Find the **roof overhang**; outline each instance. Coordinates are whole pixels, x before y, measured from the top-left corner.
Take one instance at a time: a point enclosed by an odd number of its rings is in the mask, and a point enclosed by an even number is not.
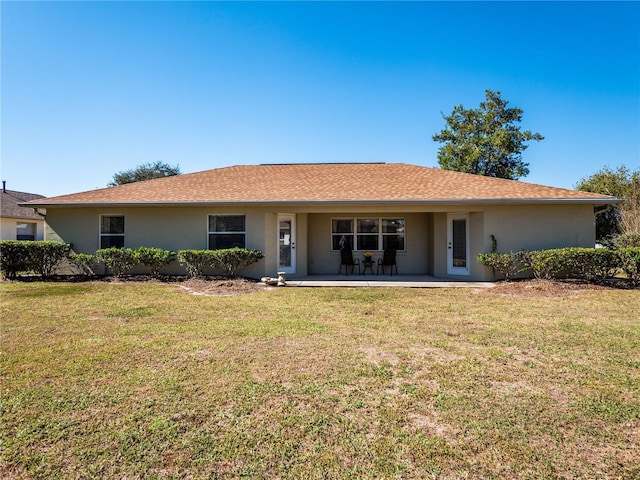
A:
[[[243,201],[170,201],[148,202],[84,202],[80,203],[66,202],[57,203],[53,202],[39,202],[18,204],[23,207],[40,208],[134,208],[155,207],[208,207],[217,206],[224,207],[231,206],[264,207],[288,207],[353,206],[373,206],[377,205],[386,206],[436,206],[440,207],[450,205],[455,207],[476,205],[481,206],[540,205],[591,205],[595,206],[621,204],[624,200],[613,197],[609,198],[503,198],[471,199],[434,199],[386,200],[351,200],[347,199],[335,200],[280,200],[258,201],[247,200]]]

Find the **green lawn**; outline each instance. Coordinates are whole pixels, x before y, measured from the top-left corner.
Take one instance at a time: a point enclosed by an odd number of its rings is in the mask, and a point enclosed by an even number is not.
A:
[[[2,386],[0,478],[191,478],[448,478],[640,478],[640,290],[582,290],[561,296],[521,297],[468,289],[317,289],[283,288],[243,296],[209,297],[189,295],[173,284],[96,283],[1,283]]]

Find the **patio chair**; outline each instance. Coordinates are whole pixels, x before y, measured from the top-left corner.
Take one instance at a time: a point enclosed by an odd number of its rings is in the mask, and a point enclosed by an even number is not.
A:
[[[378,274],[381,267],[384,275],[386,273],[384,268],[389,267],[391,276],[393,275],[393,268],[395,267],[397,275],[398,273],[396,261],[396,249],[388,249],[383,251],[383,259],[378,259],[377,270],[376,274]]]
[[[349,249],[343,249],[339,252],[341,252],[341,262],[339,272],[340,275],[343,264],[345,267],[345,275],[348,275],[348,268],[351,267],[351,273],[353,273],[355,266],[358,266],[358,272],[360,275],[360,259],[353,259],[353,251]]]

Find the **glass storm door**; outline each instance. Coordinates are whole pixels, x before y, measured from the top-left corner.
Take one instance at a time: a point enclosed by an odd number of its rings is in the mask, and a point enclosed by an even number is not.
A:
[[[447,274],[469,275],[469,236],[468,215],[454,214],[448,214],[448,221],[447,250]]]
[[[294,274],[296,270],[295,215],[288,215],[280,214],[278,217],[278,233],[279,237],[278,252],[278,271],[286,272],[288,274]]]

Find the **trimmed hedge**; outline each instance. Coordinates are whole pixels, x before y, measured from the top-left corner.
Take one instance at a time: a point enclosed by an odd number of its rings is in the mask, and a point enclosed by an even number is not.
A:
[[[235,248],[225,249],[213,250],[213,264],[215,268],[221,271],[224,276],[231,277],[235,277],[243,270],[250,265],[256,263],[265,256],[259,250],[234,247]]]
[[[133,253],[138,262],[145,266],[151,273],[153,277],[158,277],[162,268],[170,263],[175,257],[175,252],[153,247],[142,247],[142,246],[135,249]]]
[[[629,247],[616,250],[604,248],[588,248],[568,247],[570,248],[502,253],[486,253],[478,255],[477,260],[480,264],[492,268],[495,276],[497,272],[507,281],[511,279],[520,273],[529,272],[536,278],[543,279],[549,279],[561,277],[581,279],[591,283],[601,283],[614,276],[621,271],[625,273],[627,282],[632,286],[640,285],[640,247]]]
[[[52,276],[58,266],[64,259],[69,257],[71,245],[65,243],[49,241],[32,241],[2,240],[0,243],[0,271],[3,277],[11,279],[15,279],[20,272],[34,272],[45,278]]]
[[[17,277],[18,273],[30,270],[28,263],[29,255],[28,244],[32,242],[24,241],[4,240],[0,242],[0,270],[4,278],[13,279]]]
[[[49,241],[34,241],[31,245],[29,249],[28,261],[31,269],[43,277],[48,277],[52,276],[59,264],[65,259],[69,257],[71,249],[71,245],[65,243]]]
[[[564,266],[564,256],[563,249],[550,249],[552,250],[526,251],[519,252],[520,260],[522,264],[522,270],[530,270],[536,279],[549,279],[553,278],[563,270]]]
[[[117,277],[121,277],[127,274],[138,265],[144,265],[154,277],[159,276],[161,269],[177,257],[190,276],[204,276],[217,271],[228,277],[235,277],[246,267],[257,262],[265,256],[260,251],[237,248],[214,250],[184,250],[177,253],[153,247],[139,247],[135,249],[114,247],[98,250],[93,254],[71,254],[71,245],[59,242],[43,241],[0,241],[0,272],[4,278],[14,279],[22,272],[34,272],[44,277],[52,276],[61,261],[67,258],[86,275],[95,275],[97,268],[100,264]]]
[[[220,271],[224,276],[231,277],[235,277],[248,266],[257,262],[265,256],[258,250],[235,247],[230,249],[208,250],[184,250],[178,251],[177,256],[179,261],[187,270],[189,276],[200,277],[205,276],[215,270]]]
[[[482,265],[492,268],[494,276],[496,278],[496,272],[500,274],[504,280],[509,281],[517,275],[521,271],[520,264],[520,253],[516,252],[502,253],[491,252],[491,253],[478,254],[477,261]]]
[[[616,251],[604,248],[567,248],[561,250],[563,266],[569,277],[585,280],[589,283],[601,283],[608,278],[613,277],[620,268],[620,263]]]
[[[180,264],[184,266],[189,276],[194,277],[203,277],[213,269],[213,250],[181,250],[177,252],[177,257]]]
[[[82,253],[76,253],[71,255],[69,259],[73,265],[75,265],[81,270],[83,274],[88,275],[96,275],[97,265],[98,267],[98,262],[95,255]]]
[[[130,271],[135,266],[139,263],[132,249],[128,248],[109,247],[111,248],[102,249],[95,251],[95,258],[97,262],[104,264],[106,268],[110,270],[116,277],[121,277]]]

